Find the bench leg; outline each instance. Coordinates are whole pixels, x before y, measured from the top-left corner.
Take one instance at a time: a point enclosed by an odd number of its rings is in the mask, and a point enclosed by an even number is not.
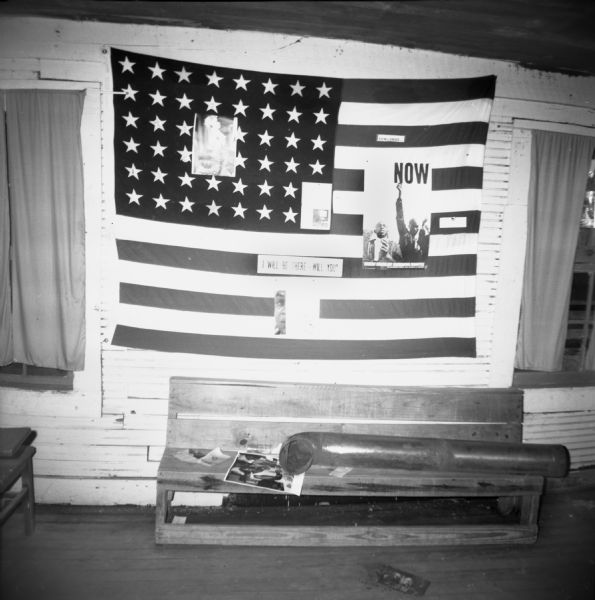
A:
[[[171,502],[173,499],[174,493],[161,484],[157,483],[156,520],[158,524],[163,524],[167,522],[167,519],[170,512]]]
[[[22,474],[22,486],[27,492],[23,502],[23,509],[25,532],[26,535],[30,535],[34,532],[35,526],[35,497],[34,488],[33,467],[32,458],[29,458]]]
[[[528,525],[537,525],[539,510],[541,495],[529,495],[522,497],[520,509],[520,523]]]

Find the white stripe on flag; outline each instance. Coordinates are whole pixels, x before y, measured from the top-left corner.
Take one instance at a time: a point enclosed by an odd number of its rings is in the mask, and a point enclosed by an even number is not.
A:
[[[407,104],[409,103],[382,103],[342,102],[340,106],[338,122],[342,124],[367,125],[404,126],[420,126],[479,121],[488,122],[492,103],[491,99],[475,99],[463,101]]]
[[[477,210],[479,209],[482,197],[482,191],[474,189],[465,189],[461,190],[454,190],[434,191],[431,198],[430,209],[431,213],[453,212]],[[363,214],[366,204],[366,192],[340,191],[335,191],[333,194],[333,212],[337,214]]]
[[[274,317],[244,316],[210,313],[195,313],[186,311],[121,304],[117,310],[118,323],[127,326],[194,334],[219,335],[233,337],[250,337],[283,339],[378,340],[421,339],[429,337],[460,337],[471,338],[474,334],[474,318],[429,318],[362,320],[354,319],[320,319],[314,324],[315,335],[309,330],[303,331],[301,322],[292,333],[291,312],[287,317],[288,335],[274,335]]]
[[[368,281],[355,278],[333,279],[298,277],[279,277],[244,275],[217,273],[124,261],[118,261],[118,274],[120,281],[133,284],[198,292],[236,296],[273,298],[277,290],[298,291],[303,290],[305,294],[322,299],[332,299],[341,298],[357,300],[401,300],[423,298],[462,298],[475,296],[476,286],[476,276],[452,276],[427,278],[423,277],[400,280],[385,278],[373,280],[374,286]]]
[[[259,254],[268,254],[327,257],[362,257],[362,236],[354,236],[303,234],[293,234],[258,232],[253,232],[157,222],[145,219],[138,219],[118,215],[115,219],[115,238],[193,248],[205,248],[210,250]]]
[[[407,148],[395,147],[370,147],[335,146],[335,168],[352,169],[365,169],[367,164],[373,165],[380,161],[390,166],[396,160],[401,161],[405,150],[407,157],[407,162],[421,164],[427,163],[433,168],[451,168],[463,166],[471,166],[482,167],[484,163],[484,156],[485,146],[477,144],[467,144],[436,147]],[[395,170],[391,168],[387,171],[391,174]]]

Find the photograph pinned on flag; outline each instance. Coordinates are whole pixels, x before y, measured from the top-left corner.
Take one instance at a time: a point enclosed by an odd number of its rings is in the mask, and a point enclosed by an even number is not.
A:
[[[193,133],[192,156],[192,173],[196,175],[213,175],[235,177],[237,119],[223,116],[209,114],[205,117],[195,113]]]
[[[286,335],[286,290],[278,290],[275,295],[274,302],[274,319],[275,323],[274,332],[275,335]]]
[[[429,250],[431,214],[431,170],[429,164],[394,162],[394,181],[378,182],[370,196],[375,200],[368,203],[363,217],[363,269],[425,269]]]

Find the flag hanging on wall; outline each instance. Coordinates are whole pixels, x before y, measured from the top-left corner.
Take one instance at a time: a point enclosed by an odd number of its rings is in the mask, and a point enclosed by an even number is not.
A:
[[[496,77],[432,80],[356,80],[260,72],[199,64],[111,49],[114,101],[115,233],[118,256],[119,305],[112,344],[126,347],[217,356],[301,360],[365,360],[476,356],[475,311],[476,265],[485,145]]]

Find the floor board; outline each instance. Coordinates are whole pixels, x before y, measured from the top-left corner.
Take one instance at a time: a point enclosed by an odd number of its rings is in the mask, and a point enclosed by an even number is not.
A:
[[[450,600],[595,600],[595,488],[546,494],[542,506],[539,538],[536,544],[527,546],[328,548],[185,546],[157,546],[154,542],[154,513],[151,509],[80,507],[38,507],[37,527],[33,536],[27,538],[23,532],[21,515],[16,513],[0,531],[0,597],[4,600],[279,600],[384,600],[408,596],[378,583],[375,572],[382,564],[411,573],[431,582],[424,598]]]

